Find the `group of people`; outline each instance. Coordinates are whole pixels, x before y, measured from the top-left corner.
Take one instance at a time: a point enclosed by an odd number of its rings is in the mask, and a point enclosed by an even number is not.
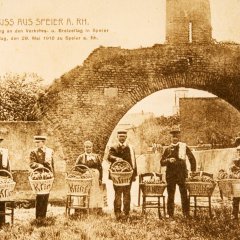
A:
[[[190,167],[192,172],[196,171],[196,159],[188,146],[184,143],[180,141],[180,129],[174,129],[170,131],[172,138],[172,143],[167,147],[165,149],[160,160],[161,166],[166,166],[166,172],[167,192],[168,196],[167,203],[167,212],[170,219],[174,216],[174,202],[176,187],[178,184],[180,192],[183,216],[188,217],[189,215],[189,201],[185,182],[188,175],[187,165],[186,160],[189,159]],[[110,147],[107,159],[111,164],[117,161],[125,160],[131,165],[133,172],[129,185],[123,186],[112,185],[115,193],[114,202],[114,212],[117,220],[124,216],[128,216],[130,211],[131,195],[131,190],[132,182],[136,180],[137,174],[137,167],[134,149],[127,142],[127,130],[118,130],[117,135],[118,143]],[[103,175],[102,162],[98,154],[93,153],[93,143],[87,140],[84,144],[84,153],[79,156],[76,161],[75,166],[81,165],[85,165],[92,170],[93,180],[90,195],[90,199],[89,208],[100,208],[104,207],[102,189],[102,179]],[[48,169],[54,174],[53,150],[45,145],[46,140],[46,136],[35,136],[34,140],[37,147],[30,152],[30,168],[34,169],[44,167]],[[49,194],[36,195],[36,218],[44,218],[46,217]],[[0,169],[11,171],[8,156],[8,150],[4,148],[0,148]],[[233,209],[232,213],[234,218],[238,218],[240,198],[233,198]],[[230,170],[236,169],[236,166],[240,172],[240,146],[239,144],[237,159],[235,159],[234,164],[235,168],[231,166]],[[5,213],[5,204],[2,200],[0,203],[0,212]],[[0,224],[5,223],[5,215],[0,213]],[[0,142],[4,140],[0,137]]]
[[[182,205],[182,209],[184,216],[189,217],[189,203],[185,181],[188,174],[187,169],[186,158],[188,158],[191,166],[191,171],[196,171],[196,160],[189,147],[184,143],[180,142],[180,129],[173,129],[170,133],[172,136],[172,142],[170,146],[165,149],[160,162],[162,166],[166,166],[166,177],[168,197],[167,208],[168,216],[173,218],[174,212],[174,201],[176,186],[177,184],[180,190]],[[131,199],[131,192],[132,182],[136,180],[137,174],[137,167],[135,155],[133,147],[127,143],[127,130],[119,130],[117,133],[117,143],[110,147],[107,159],[111,165],[117,161],[125,160],[131,165],[133,172],[129,185],[122,186],[114,185],[113,183],[113,188],[115,193],[114,202],[114,212],[117,220],[129,216]],[[81,164],[85,164],[90,168],[94,168],[98,173],[95,177],[99,178],[100,183],[102,179],[102,171],[101,162],[97,154],[92,153],[93,144],[89,141],[84,142],[85,153],[79,156],[76,162],[76,165]],[[100,196],[100,192],[96,191],[97,187],[93,187],[94,191],[91,192],[90,197],[90,204],[92,199],[98,199],[99,206],[101,206]],[[111,179],[110,174],[109,177]]]

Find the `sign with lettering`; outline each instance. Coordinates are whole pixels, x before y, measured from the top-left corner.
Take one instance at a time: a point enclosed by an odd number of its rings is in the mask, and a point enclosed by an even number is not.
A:
[[[35,194],[48,194],[50,191],[51,190],[54,179],[55,178],[43,180],[33,180],[30,178],[29,177],[30,184],[32,189]]]
[[[91,180],[86,180],[86,179],[82,181],[80,180],[73,180],[67,179],[68,187],[68,192],[73,195],[88,195],[89,193],[90,187],[91,189],[91,184],[92,180],[90,179]]]
[[[0,184],[0,200],[4,200],[4,199],[12,196],[14,188],[15,188],[16,183],[14,182],[13,182],[9,184]]]

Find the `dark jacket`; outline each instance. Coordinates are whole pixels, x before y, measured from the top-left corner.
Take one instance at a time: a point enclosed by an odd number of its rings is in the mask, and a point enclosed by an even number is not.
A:
[[[179,156],[179,145],[177,144],[176,146],[172,145],[166,148],[163,154],[160,162],[162,166],[166,166],[166,181],[168,182],[172,181],[185,182],[188,173],[187,171],[186,160],[184,159],[180,159]],[[190,149],[186,145],[186,154],[189,160],[191,167],[191,171],[196,171],[196,160]],[[175,158],[177,160],[176,161],[172,163],[168,160],[171,158]]]
[[[137,167],[136,163],[134,151],[131,155],[131,153],[131,151],[129,145],[124,146],[120,146],[120,144],[117,144],[111,147],[110,148],[108,156],[108,160],[112,165],[116,160],[117,158],[121,158],[126,161],[131,165],[133,169],[133,174],[132,179],[134,182],[137,175]],[[134,153],[134,156],[131,156],[133,155]],[[132,159],[133,158],[135,159]]]
[[[91,160],[87,159],[87,155],[88,154],[84,153],[80,155],[79,155],[76,161],[75,166],[81,164],[86,166],[90,168],[97,169],[99,172],[99,180],[102,181],[103,171],[102,167],[101,160],[98,154],[91,153],[90,155],[92,159]]]
[[[39,148],[35,148],[37,149],[32,150],[30,154],[30,168],[34,169],[39,167],[40,165],[38,164],[42,164],[45,167],[49,169],[50,171],[54,173],[54,166],[53,157],[52,155],[51,159],[46,160],[46,155],[45,151]]]

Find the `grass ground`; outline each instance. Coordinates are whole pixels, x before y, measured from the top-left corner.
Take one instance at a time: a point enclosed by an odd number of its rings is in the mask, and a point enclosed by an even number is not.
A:
[[[94,214],[66,218],[64,214],[64,207],[50,207],[50,211],[47,218],[41,222],[34,219],[34,209],[16,209],[16,219],[13,226],[5,226],[0,231],[0,239],[4,240],[77,240],[107,239],[120,240],[161,239],[165,240],[186,239],[196,240],[209,239],[235,240],[240,239],[240,230],[238,222],[230,220],[230,208],[225,206],[214,207],[214,219],[209,219],[207,212],[200,211],[196,219],[183,219],[179,208],[176,209],[175,219],[158,219],[155,211],[149,211],[145,217],[141,215],[140,209],[134,210],[129,218],[117,221],[111,213],[104,213],[100,215]]]

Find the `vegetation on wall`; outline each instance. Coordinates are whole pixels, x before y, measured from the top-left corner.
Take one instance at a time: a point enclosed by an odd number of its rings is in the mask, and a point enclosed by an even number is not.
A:
[[[169,116],[167,117],[163,116],[150,118],[144,121],[137,129],[137,133],[144,143],[152,147],[154,143],[155,144],[162,145],[162,146],[170,144],[170,137],[169,132],[172,126],[175,126],[180,124],[180,119],[178,115],[172,115],[174,116]]]

